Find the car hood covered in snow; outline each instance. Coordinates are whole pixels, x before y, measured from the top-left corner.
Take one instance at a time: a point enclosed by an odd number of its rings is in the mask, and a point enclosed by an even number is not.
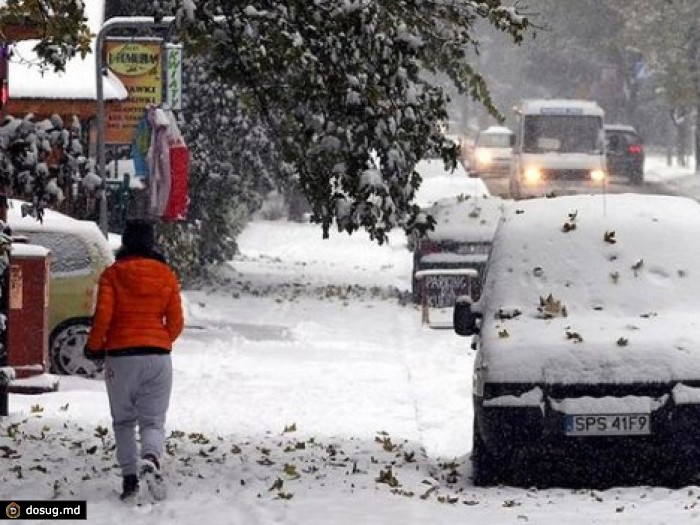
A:
[[[481,338],[489,382],[562,383],[599,383],[670,382],[700,378],[700,242],[700,205],[693,200],[676,197],[625,194],[621,195],[583,195],[515,202],[507,209],[494,241],[482,298],[474,307],[483,314]]]

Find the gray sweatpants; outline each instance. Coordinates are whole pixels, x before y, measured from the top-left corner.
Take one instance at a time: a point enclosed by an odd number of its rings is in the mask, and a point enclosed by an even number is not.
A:
[[[110,405],[117,450],[117,458],[123,476],[138,473],[140,457],[150,454],[158,458],[162,456],[164,449],[165,432],[164,427],[172,386],[172,365],[170,355],[155,355],[107,357],[105,367],[105,378]],[[139,429],[141,448],[140,455],[136,438],[136,428],[137,424]]]

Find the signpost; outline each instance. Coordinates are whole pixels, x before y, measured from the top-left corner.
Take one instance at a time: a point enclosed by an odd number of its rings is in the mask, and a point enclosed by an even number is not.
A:
[[[157,20],[153,17],[140,16],[132,17],[113,17],[104,22],[97,35],[95,43],[96,77],[96,97],[97,101],[96,126],[97,174],[102,179],[104,187],[106,182],[106,155],[105,151],[106,135],[105,108],[103,80],[104,63],[103,48],[109,32],[116,29],[135,28],[158,30],[168,29],[175,20],[175,16],[166,16]],[[167,97],[174,97],[168,100],[173,110],[181,107],[181,85],[182,49],[171,57],[173,62],[168,61],[166,65],[168,72]],[[108,236],[108,223],[106,198],[102,198],[100,202],[99,217],[99,226],[104,235]],[[219,15],[213,18],[218,24],[226,21],[225,16]]]
[[[458,292],[471,294],[473,283],[479,276],[478,270],[470,268],[456,268],[452,269],[442,268],[421,270],[415,272],[415,278],[421,282],[421,302],[422,324],[431,325],[429,311],[431,306],[442,308],[453,306]],[[466,286],[466,290],[462,290],[462,286]]]
[[[107,116],[105,139],[105,144],[130,144],[139,122],[144,114],[144,110],[149,104],[158,105],[162,102],[162,39],[136,39],[109,38],[106,43],[107,66],[120,80],[128,92],[127,100],[111,102]]]
[[[182,109],[182,62],[183,48],[181,44],[169,44],[165,45],[165,55],[166,81],[165,90],[167,103],[172,110],[178,111]]]
[[[115,29],[131,28],[166,29],[173,23],[176,17],[170,16],[164,17],[158,21],[153,17],[138,16],[136,17],[116,17],[108,19],[102,26],[97,35],[95,43],[96,77],[96,99],[97,104],[96,121],[96,133],[97,173],[103,183],[103,191],[106,191],[106,156],[105,145],[106,132],[105,109],[103,78],[104,61],[103,56],[103,49],[108,33]],[[108,223],[106,194],[100,199],[99,218],[99,227],[106,238],[108,234]]]

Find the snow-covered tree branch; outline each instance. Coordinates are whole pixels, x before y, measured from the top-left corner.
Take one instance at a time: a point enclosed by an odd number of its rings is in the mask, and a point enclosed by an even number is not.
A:
[[[213,59],[212,67],[221,80],[238,91],[249,115],[266,123],[269,135],[285,162],[292,167],[312,208],[312,221],[320,223],[326,236],[333,225],[349,233],[363,228],[380,243],[386,240],[386,233],[395,227],[421,231],[432,225],[411,201],[421,180],[412,168],[421,157],[440,154],[448,165],[456,161],[457,149],[443,138],[442,125],[447,119],[447,97],[444,87],[430,84],[426,72],[445,73],[460,93],[466,93],[497,114],[483,78],[470,65],[469,58],[478,48],[471,29],[477,20],[485,20],[499,30],[510,34],[516,42],[521,40],[530,22],[515,10],[504,7],[499,0],[484,2],[462,1],[388,1],[384,2],[323,0],[310,4],[304,0],[240,2],[220,1],[172,2],[182,34],[191,50],[206,50]]]

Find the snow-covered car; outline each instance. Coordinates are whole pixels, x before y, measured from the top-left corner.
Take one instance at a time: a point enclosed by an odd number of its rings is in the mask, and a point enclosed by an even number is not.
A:
[[[472,197],[454,197],[441,200],[424,210],[436,220],[435,228],[413,242],[413,270],[412,293],[414,302],[421,302],[424,292],[426,299],[435,302],[432,306],[453,306],[456,296],[468,292],[476,299],[480,294],[480,278],[472,279],[457,275],[444,275],[420,279],[416,279],[416,273],[421,270],[456,269],[470,268],[476,270],[479,277],[483,274],[494,234],[505,203],[501,198],[493,196]]]
[[[571,469],[589,468],[587,462],[603,453],[653,450],[677,455],[676,460],[660,463],[672,479],[682,479],[686,465],[697,465],[700,443],[700,243],[700,203],[683,197],[621,194],[617,195],[577,195],[517,202],[506,208],[494,239],[481,299],[472,303],[468,297],[459,297],[454,310],[454,330],[461,335],[473,335],[472,346],[477,349],[473,374],[474,424],[472,459],[474,482],[479,485],[494,484],[517,471],[517,457],[560,457],[560,463]],[[634,459],[617,467],[623,471],[636,468]]]
[[[446,169],[444,161],[438,157],[419,160],[414,169],[420,176],[422,181],[414,199],[416,204],[423,208],[430,206],[441,199],[453,197],[478,197],[491,194],[481,178],[470,178],[462,164],[458,162],[453,170]]]
[[[91,323],[98,279],[102,271],[113,262],[113,252],[107,240],[94,222],[78,220],[53,210],[45,210],[42,223],[32,216],[22,216],[22,201],[12,200],[8,212],[8,220],[13,236],[26,239],[29,243],[44,246],[50,250],[49,317],[49,359],[51,372],[60,374],[92,376],[101,370],[103,363],[84,359],[83,349]]]

